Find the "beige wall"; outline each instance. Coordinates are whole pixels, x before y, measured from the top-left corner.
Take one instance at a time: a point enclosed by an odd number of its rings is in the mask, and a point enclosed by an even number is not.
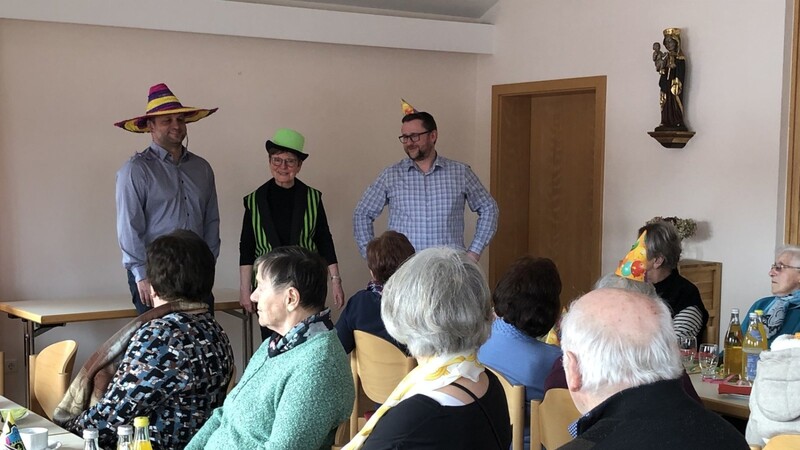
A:
[[[784,50],[786,1],[758,2],[719,0],[702,1],[642,2],[638,0],[614,0],[601,2],[502,0],[494,10],[495,54],[479,57],[477,91],[477,148],[490,146],[491,85],[498,84],[607,74],[603,257],[604,272],[611,271],[635,238],[635,229],[655,215],[690,217],[702,222],[699,237],[688,242],[687,255],[723,263],[722,317],[724,331],[731,307],[748,308],[754,300],[771,292],[767,272],[782,225],[783,185],[779,180],[784,166],[783,137],[786,131],[783,107],[785,72]],[[679,26],[684,31],[684,52],[689,57],[686,96],[688,124],[697,134],[684,149],[665,149],[645,133],[659,124],[657,76],[651,58],[653,41],[661,41],[662,29]],[[481,157],[480,167],[488,166],[488,159]]]
[[[4,209],[0,217],[0,299],[67,298],[85,295],[125,294],[128,290],[115,235],[114,174],[126,159],[149,144],[149,136],[128,133],[112,126],[113,122],[144,113],[149,85],[165,81],[185,105],[221,108],[215,115],[189,126],[190,148],[209,160],[216,172],[221,218],[222,247],[217,270],[217,287],[238,287],[238,241],[242,214],[241,197],[268,179],[264,142],[277,127],[294,127],[305,134],[309,157],[298,178],[321,190],[337,247],[346,295],[364,287],[369,277],[352,238],[351,213],[364,188],[374,179],[381,168],[405,156],[398,141],[401,97],[436,114],[441,131],[439,146],[441,153],[473,164],[475,56],[470,55],[304,43],[247,38],[10,20],[0,20],[0,197]],[[36,341],[40,348],[53,341],[76,336],[81,346],[77,365],[121,325],[117,322],[66,327],[49,332]],[[20,357],[22,325],[3,316],[0,320],[1,349],[10,357]],[[220,319],[238,348],[240,335],[237,321],[220,314]],[[7,376],[7,392],[20,399],[21,377]]]

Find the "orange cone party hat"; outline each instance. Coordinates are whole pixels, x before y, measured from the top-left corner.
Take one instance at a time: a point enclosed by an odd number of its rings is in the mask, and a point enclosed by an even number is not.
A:
[[[646,235],[646,231],[644,231],[633,245],[628,253],[620,263],[619,267],[616,269],[615,274],[619,276],[637,281],[645,281],[645,277],[647,256],[645,243]]]
[[[402,111],[404,115],[408,115],[411,114],[419,112],[412,106],[403,99],[401,98]]]

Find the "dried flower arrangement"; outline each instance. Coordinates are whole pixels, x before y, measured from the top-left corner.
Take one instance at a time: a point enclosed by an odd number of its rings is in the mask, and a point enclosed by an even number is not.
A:
[[[660,221],[664,221],[672,223],[675,227],[681,240],[691,237],[695,234],[697,226],[696,222],[692,219],[686,219],[675,217],[676,216],[667,217],[655,216],[646,223],[652,223]]]

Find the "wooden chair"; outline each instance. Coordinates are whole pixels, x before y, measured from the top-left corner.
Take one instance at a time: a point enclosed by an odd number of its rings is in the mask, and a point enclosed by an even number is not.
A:
[[[568,390],[563,388],[555,388],[547,391],[542,401],[531,400],[530,424],[531,432],[530,436],[531,447],[534,448],[534,442],[540,442],[546,448],[555,450],[573,439],[566,428],[581,416],[580,412],[576,408]]]
[[[52,419],[54,411],[65,395],[69,386],[78,345],[74,340],[65,340],[50,345],[37,354],[31,355],[29,360],[30,374],[29,382],[31,403],[29,409],[34,412]]]
[[[523,450],[524,446],[525,413],[526,391],[525,386],[512,384],[500,373],[492,369],[489,369],[496,375],[504,389],[507,400],[509,412],[509,416],[512,428],[512,450]]]
[[[4,375],[5,371],[4,352],[0,351],[0,396],[1,396],[5,395],[4,388]]]
[[[407,356],[393,344],[381,338],[362,331],[354,330],[355,348],[351,354],[351,367],[354,385],[356,389],[354,404],[350,422],[350,438],[354,437],[360,428],[359,419],[364,412],[373,409],[369,401],[377,403],[383,403],[399,383],[417,364],[415,359]]]
[[[795,450],[800,449],[800,435],[792,434],[782,434],[771,437],[762,450]]]
[[[342,423],[337,427],[333,445],[331,446],[331,450],[341,450],[350,440],[350,423],[351,422],[347,421]]]

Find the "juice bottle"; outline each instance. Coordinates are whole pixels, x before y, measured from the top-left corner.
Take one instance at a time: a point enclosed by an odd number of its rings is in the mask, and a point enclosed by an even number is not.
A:
[[[763,310],[755,310],[754,312],[756,313],[758,322],[758,329],[762,336],[762,350],[768,350],[768,342],[766,328],[764,324],[763,317]]]
[[[139,416],[134,419],[134,429],[133,450],[152,450],[152,447],[149,436],[149,418],[145,416]]]
[[[743,334],[742,334],[738,308],[731,309],[731,317],[730,322],[724,343],[724,367],[726,376],[735,374],[741,378],[742,372],[742,348]]]
[[[762,335],[758,328],[758,317],[756,313],[750,313],[748,330],[745,334],[742,346],[742,375],[748,382],[752,383],[756,375],[758,362],[762,351]]]

